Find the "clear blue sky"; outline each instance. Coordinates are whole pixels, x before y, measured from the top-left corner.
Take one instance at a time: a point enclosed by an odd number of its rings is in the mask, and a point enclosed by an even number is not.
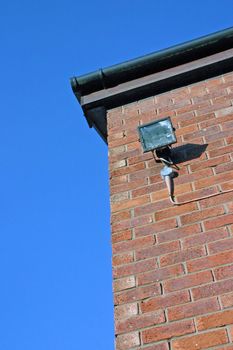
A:
[[[95,131],[89,129],[69,85],[69,77],[85,73],[146,54],[179,43],[232,26],[233,0],[177,0],[120,0],[116,1],[92,0],[26,0],[14,1],[8,0],[1,3],[0,38],[1,51],[0,156],[0,350],[113,350],[113,326],[109,206],[107,148]]]

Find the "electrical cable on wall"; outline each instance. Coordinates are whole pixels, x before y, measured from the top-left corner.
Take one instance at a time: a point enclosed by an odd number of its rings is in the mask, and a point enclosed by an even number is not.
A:
[[[174,171],[172,168],[172,166],[176,168],[177,169],[178,167],[173,163],[171,159],[167,160],[162,158],[158,158],[164,165],[163,169],[160,172],[161,176],[164,180],[166,184],[168,190],[169,198],[172,204],[177,206],[186,204],[206,199],[230,192],[233,192],[233,189],[222,191],[212,194],[205,196],[198,197],[188,201],[178,202],[175,200],[174,195],[174,180],[173,182],[174,175]],[[153,151],[152,151],[155,160],[156,159]]]

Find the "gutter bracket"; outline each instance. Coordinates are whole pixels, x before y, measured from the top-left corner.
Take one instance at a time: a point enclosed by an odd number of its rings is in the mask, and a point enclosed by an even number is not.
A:
[[[94,108],[84,111],[89,125],[89,127],[94,127],[98,133],[107,145],[107,124],[106,109],[103,105],[99,107]]]

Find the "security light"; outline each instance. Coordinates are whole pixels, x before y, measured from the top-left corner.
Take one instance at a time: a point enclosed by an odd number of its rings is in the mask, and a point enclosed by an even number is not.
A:
[[[174,171],[171,167],[176,167],[176,169],[179,169],[174,163],[171,157],[171,144],[175,143],[177,142],[172,123],[170,117],[169,117],[154,121],[150,123],[139,126],[138,129],[140,139],[144,152],[152,151],[155,160],[157,163],[156,155],[159,161],[160,161],[164,164],[164,168],[161,171],[161,176],[165,181],[168,189],[170,201],[174,204],[176,204],[173,197],[173,192],[174,188],[173,183]]]
[[[157,150],[168,147],[172,144],[177,142],[176,138],[170,117],[169,117],[154,121],[150,123],[139,126],[138,129],[139,134],[141,143],[143,148],[143,151],[146,152],[150,151]]]
[[[187,203],[198,201],[220,195],[220,194],[228,192],[232,192],[232,189],[223,192],[219,192],[205,196],[196,198],[186,201],[181,202],[177,202],[174,196],[174,178],[178,175],[173,169],[179,170],[179,168],[172,159],[172,154],[171,145],[177,142],[173,127],[171,121],[170,117],[169,117],[154,121],[150,123],[139,126],[138,130],[142,147],[144,152],[148,152],[151,151],[153,155],[156,162],[160,161],[164,165],[160,172],[161,176],[165,182],[168,190],[169,199],[173,205],[178,205],[189,204]]]

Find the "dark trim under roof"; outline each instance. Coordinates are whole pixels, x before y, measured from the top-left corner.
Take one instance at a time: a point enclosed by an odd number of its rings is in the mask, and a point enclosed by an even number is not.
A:
[[[233,27],[228,29],[163,50],[129,61],[103,69],[98,70],[92,73],[72,78],[71,83],[72,89],[80,104],[90,127],[93,126],[105,141],[107,140],[106,110],[125,104],[144,98],[213,77],[233,70]]]

